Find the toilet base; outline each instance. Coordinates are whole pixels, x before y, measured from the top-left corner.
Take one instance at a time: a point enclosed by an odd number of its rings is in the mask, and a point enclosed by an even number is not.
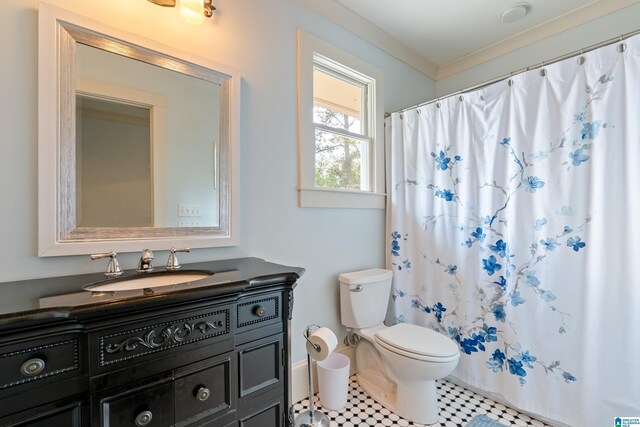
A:
[[[415,423],[428,425],[438,422],[439,414],[437,403],[437,392],[435,380],[407,382],[398,388],[396,384],[390,381],[380,372],[369,369],[365,369],[356,375],[358,383],[363,390],[374,400],[397,415],[407,420]]]
[[[356,376],[358,383],[363,390],[374,400],[388,409],[395,413],[396,411],[396,402],[397,392],[396,385],[387,379],[382,373],[370,370],[360,371]]]

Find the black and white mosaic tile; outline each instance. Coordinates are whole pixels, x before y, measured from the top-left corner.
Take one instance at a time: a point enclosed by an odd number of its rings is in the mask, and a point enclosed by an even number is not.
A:
[[[479,414],[484,414],[506,426],[521,427],[551,427],[539,421],[478,394],[445,380],[437,381],[438,403],[440,410],[440,421],[428,427],[464,427],[470,419]],[[331,427],[387,427],[404,426],[422,427],[426,426],[408,421],[391,412],[373,400],[359,386],[354,375],[350,379],[348,400],[345,408],[340,411],[323,410],[317,394],[314,398],[314,406],[320,409],[331,419]],[[310,406],[308,398],[294,405],[294,409],[296,416]]]

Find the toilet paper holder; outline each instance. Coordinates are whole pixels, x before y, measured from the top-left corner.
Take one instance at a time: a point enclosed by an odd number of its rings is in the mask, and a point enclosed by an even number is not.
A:
[[[314,392],[311,355],[309,353],[309,347],[307,347],[307,363],[309,392],[309,410],[303,412],[296,417],[295,422],[295,427],[330,427],[330,420],[323,412],[314,408]],[[321,328],[318,324],[310,324],[305,329],[303,335],[305,339],[317,353],[321,352],[321,347],[308,339],[312,332],[313,329],[317,330]]]
[[[312,332],[311,331],[314,326],[317,329],[315,330],[320,329],[320,326],[316,324],[311,324],[307,326],[303,335],[306,341],[312,346],[315,351],[319,353],[321,350],[319,345],[314,343],[313,342],[309,340],[309,335],[310,336]]]

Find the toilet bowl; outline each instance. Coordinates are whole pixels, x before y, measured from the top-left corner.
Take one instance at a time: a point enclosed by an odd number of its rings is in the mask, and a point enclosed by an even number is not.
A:
[[[410,421],[422,424],[432,424],[438,421],[437,393],[435,380],[440,379],[450,374],[457,365],[460,355],[457,344],[446,336],[425,327],[403,323],[387,327],[383,323],[391,287],[391,270],[373,269],[339,275],[342,323],[362,338],[356,349],[357,378],[360,386],[376,401],[398,415]]]

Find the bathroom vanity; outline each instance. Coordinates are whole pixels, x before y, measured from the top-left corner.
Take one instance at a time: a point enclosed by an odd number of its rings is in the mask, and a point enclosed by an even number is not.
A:
[[[290,370],[290,323],[293,307],[293,290],[304,269],[269,263],[257,257],[183,265],[183,269],[213,271],[209,277],[171,288],[145,289],[135,296],[117,292],[100,293],[84,291],[43,301],[55,302],[58,306],[0,316],[0,426],[211,426],[278,427],[291,425],[288,411],[291,407]],[[100,280],[100,274],[69,276],[70,283],[88,283]]]

